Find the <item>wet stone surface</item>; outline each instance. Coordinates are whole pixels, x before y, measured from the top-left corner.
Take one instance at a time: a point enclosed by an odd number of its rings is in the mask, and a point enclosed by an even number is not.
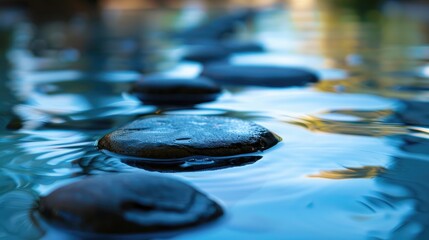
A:
[[[272,87],[281,87],[302,86],[311,83],[319,82],[319,77],[313,72],[303,68],[293,67],[278,67],[270,66],[248,65],[235,65],[227,63],[222,63],[212,63],[205,66],[201,75],[223,84],[234,85],[250,85]]]
[[[210,80],[205,78],[178,78],[162,76],[149,76],[135,83],[131,90],[132,93],[136,95],[139,99],[145,103],[160,105],[191,105],[200,103],[213,101],[218,97],[221,92],[221,88],[217,84]]]
[[[171,178],[145,173],[118,173],[85,178],[85,179],[57,189],[48,195],[41,198],[38,210],[46,222],[55,227],[80,233],[119,234],[156,233],[171,230],[177,230],[198,225],[209,222],[221,216],[223,212],[219,205],[192,187],[180,181]]]
[[[156,116],[139,119],[101,138],[98,143],[98,149],[104,150],[123,155],[148,159],[154,159],[158,162],[169,162],[176,159],[199,156],[223,157],[241,154],[252,153],[270,148],[278,143],[280,138],[265,128],[256,124],[238,119],[223,117],[203,116],[181,115],[169,115],[165,116]]]

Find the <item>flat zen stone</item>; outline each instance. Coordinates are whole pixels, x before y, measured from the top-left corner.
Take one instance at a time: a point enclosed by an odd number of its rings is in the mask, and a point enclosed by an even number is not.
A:
[[[217,84],[210,80],[205,78],[178,78],[162,76],[149,76],[135,83],[132,88],[131,92],[137,96],[142,101],[146,103],[160,105],[190,105],[205,102],[213,101],[218,97],[221,92],[221,88]]]
[[[83,180],[58,188],[48,195],[41,198],[38,210],[46,222],[55,227],[80,233],[119,234],[153,233],[180,229],[194,226],[209,222],[221,216],[223,212],[219,205],[192,187],[180,181],[166,177],[143,173],[117,173],[84,178]]]
[[[222,43],[222,47],[231,53],[243,53],[260,52],[264,52],[265,50],[264,46],[256,42],[252,42],[238,41],[229,40]]]
[[[204,63],[205,64],[210,62],[221,61],[228,59],[232,54],[240,53],[261,52],[266,51],[262,45],[255,42],[237,41],[230,40],[221,42],[217,41],[210,41],[202,42],[193,46],[189,46],[187,50],[182,57],[182,60],[189,61]]]
[[[168,115],[164,116],[155,116],[139,119],[101,138],[98,143],[99,150],[107,150],[111,152],[128,156],[152,159],[174,159],[198,156],[208,156],[217,157],[251,153],[267,149],[275,145],[280,141],[279,137],[265,128],[254,123],[233,118],[208,116],[180,115]]]
[[[224,48],[223,46],[215,44],[202,44],[204,45],[199,45],[190,47],[184,54],[181,60],[190,61],[204,63],[206,63],[216,61],[220,61],[226,59],[230,56],[231,52]]]
[[[311,71],[303,68],[293,67],[259,66],[261,65],[236,65],[220,62],[222,63],[212,63],[205,66],[201,75],[223,84],[236,85],[252,85],[256,86],[279,87],[302,86],[311,83],[319,82],[319,77]]]
[[[218,17],[201,25],[196,26],[186,30],[180,35],[187,43],[195,43],[209,41],[216,41],[227,38],[237,33],[239,27],[247,22],[251,21],[256,16],[256,11],[252,9],[241,9],[241,10],[225,13]]]

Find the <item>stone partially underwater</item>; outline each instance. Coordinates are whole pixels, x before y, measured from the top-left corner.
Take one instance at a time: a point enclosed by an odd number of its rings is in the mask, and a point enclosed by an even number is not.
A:
[[[178,78],[162,76],[148,76],[137,82],[133,86],[131,90],[132,93],[145,103],[157,105],[192,105],[200,103],[214,101],[221,94],[221,89],[217,84],[210,80],[205,78]]]
[[[233,167],[237,167],[252,164],[261,159],[262,159],[262,156],[256,155],[234,155],[236,156],[224,157],[215,157],[199,156],[177,159],[163,159],[159,160],[136,158],[132,158],[121,156],[121,162],[133,167],[144,169],[149,171],[166,172],[185,172],[200,171],[215,170]]]
[[[222,62],[215,63],[212,63],[205,65],[201,75],[222,84],[231,85],[256,86],[271,87],[281,87],[304,86],[310,83],[315,83],[319,81],[319,77],[311,71],[304,68],[296,67],[280,67],[274,66],[252,65],[238,65]]]
[[[58,188],[48,195],[41,198],[39,204],[38,211],[46,223],[55,228],[66,230],[71,233],[86,237],[94,237],[100,234],[118,235],[137,234],[165,234],[169,231],[176,231],[209,223],[223,215],[223,210],[218,204],[191,186],[175,179],[147,173],[118,173],[88,177],[80,181]]]
[[[109,153],[117,154],[122,161],[132,166],[142,167],[147,169],[165,171],[187,171],[212,169],[249,164],[261,158],[257,153],[272,147],[282,139],[262,126],[254,123],[233,118],[208,116],[176,115],[147,117],[137,120],[101,138],[98,143],[98,148]]]

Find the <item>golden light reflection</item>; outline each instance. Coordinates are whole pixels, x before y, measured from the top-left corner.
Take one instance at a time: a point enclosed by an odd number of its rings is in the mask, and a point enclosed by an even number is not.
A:
[[[317,7],[317,1],[315,0],[286,0],[285,2],[289,7],[295,11],[305,10],[309,10],[314,9]]]
[[[387,170],[383,167],[377,166],[365,166],[363,167],[353,167],[347,168],[343,170],[339,170],[321,171],[320,173],[312,175],[308,175],[308,177],[313,178],[337,179],[345,179],[366,178],[373,178],[386,171],[384,170]]]
[[[155,7],[154,1],[131,0],[130,0],[104,0],[102,5],[105,9],[110,10],[108,9],[115,10],[132,10],[145,9]]]
[[[301,126],[311,131],[317,132],[332,133],[352,135],[381,137],[395,135],[407,134],[410,131],[405,127],[398,124],[390,124],[378,122],[364,121],[359,122],[327,120],[312,116],[307,116],[296,120],[292,120],[287,122],[296,125]]]
[[[316,89],[325,92],[335,92],[358,93],[364,93],[378,95],[386,97],[402,99],[412,99],[417,97],[422,98],[429,98],[429,94],[428,91],[407,91],[406,88],[411,87],[422,88],[427,87],[427,83],[423,80],[408,78],[381,77],[374,79],[369,79],[367,80],[362,77],[352,77],[345,79],[340,80],[322,81],[314,86]]]
[[[367,120],[376,120],[387,117],[395,113],[391,109],[371,111],[369,110],[358,110],[346,109],[342,109],[340,110],[332,110],[324,112],[322,113],[325,114],[338,114],[352,116]]]

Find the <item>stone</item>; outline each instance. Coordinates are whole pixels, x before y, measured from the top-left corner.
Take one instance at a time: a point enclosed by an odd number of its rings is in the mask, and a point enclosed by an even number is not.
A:
[[[161,76],[148,76],[137,82],[132,87],[131,92],[136,95],[139,99],[145,103],[159,105],[192,105],[200,103],[214,101],[221,94],[221,89],[217,84],[210,80],[205,78],[180,78]]]
[[[185,42],[189,43],[193,43],[210,40],[221,40],[229,37],[237,33],[240,25],[242,25],[254,19],[256,15],[256,11],[252,9],[241,9],[226,13],[225,13],[209,21],[191,28],[187,29],[179,35]]]
[[[278,67],[272,66],[250,65],[235,65],[228,63],[212,63],[204,66],[201,76],[211,79],[219,83],[231,85],[247,85],[271,87],[281,87],[302,86],[311,83],[315,83],[319,81],[319,77],[311,71],[304,68],[294,67]]]
[[[224,49],[231,53],[249,53],[264,52],[265,48],[260,44],[256,42],[239,41],[235,41],[231,40],[229,41],[225,41],[221,44]]]
[[[222,157],[242,154],[253,153],[267,149],[275,145],[281,140],[278,136],[261,126],[251,122],[233,118],[209,116],[185,115],[166,115],[162,116],[153,116],[139,119],[102,137],[98,142],[99,149],[122,155],[146,159],[160,163],[164,162],[181,161],[180,159],[198,156],[207,157]]]
[[[230,55],[231,53],[220,45],[216,44],[212,44],[206,43],[207,44],[196,45],[188,48],[182,57],[182,60],[202,63],[206,63],[216,61],[221,61],[227,59]]]
[[[191,186],[175,179],[152,174],[138,172],[140,173],[124,173],[106,174],[90,177],[59,188],[40,199],[38,211],[46,222],[53,227],[83,234],[130,234],[153,233],[184,229],[213,221],[223,215],[223,210],[218,204]]]
[[[182,57],[182,60],[187,61],[191,61],[195,62],[206,63],[226,60],[233,54],[240,53],[261,52],[265,51],[264,47],[260,44],[254,42],[238,41],[231,40],[222,42],[216,41],[210,41],[202,42],[189,46]]]

